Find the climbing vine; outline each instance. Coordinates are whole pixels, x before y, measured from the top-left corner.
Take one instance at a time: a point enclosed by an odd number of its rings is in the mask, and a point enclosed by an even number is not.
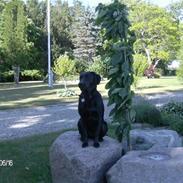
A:
[[[106,89],[109,89],[108,93],[109,97],[108,105],[114,105],[114,106],[109,115],[113,117],[113,122],[117,122],[116,134],[119,141],[126,139],[129,148],[130,142],[129,134],[131,127],[131,123],[135,117],[135,112],[131,109],[132,98],[134,93],[131,90],[131,86],[133,82],[133,68],[132,70],[133,58],[132,56],[133,52],[133,44],[135,41],[135,35],[130,29],[130,23],[128,19],[128,11],[126,6],[115,0],[114,2],[108,5],[99,4],[96,10],[98,14],[96,20],[96,24],[101,27],[101,34],[104,43],[103,46],[106,58],[109,58],[108,82],[106,85]]]

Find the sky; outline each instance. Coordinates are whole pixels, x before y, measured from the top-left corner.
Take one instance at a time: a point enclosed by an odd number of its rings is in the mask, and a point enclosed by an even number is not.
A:
[[[99,4],[97,3],[108,3],[112,1],[110,0],[80,0],[83,4],[87,6],[88,5],[90,5],[91,7],[95,7]],[[164,7],[165,7],[169,4],[173,2],[179,1],[177,0],[146,0],[148,1],[159,6]],[[73,0],[68,0],[69,4],[72,4]]]

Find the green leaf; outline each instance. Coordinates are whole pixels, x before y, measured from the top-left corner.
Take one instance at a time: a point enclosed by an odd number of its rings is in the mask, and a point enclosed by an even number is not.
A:
[[[111,93],[111,94],[115,94],[120,92],[122,89],[120,88],[115,88]]]
[[[115,113],[116,109],[117,108],[114,108],[110,111],[109,116],[111,116]]]
[[[120,52],[119,52],[115,54],[114,54],[111,59],[111,63],[114,67],[115,66],[121,62],[121,60],[122,56]]]
[[[108,75],[112,75],[118,72],[119,70],[119,68],[117,67],[110,69],[108,73]]]

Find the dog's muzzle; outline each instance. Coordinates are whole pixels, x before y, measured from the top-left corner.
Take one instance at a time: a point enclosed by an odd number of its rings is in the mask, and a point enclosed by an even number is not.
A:
[[[81,90],[84,90],[86,88],[84,84],[83,83],[79,83],[78,85]]]

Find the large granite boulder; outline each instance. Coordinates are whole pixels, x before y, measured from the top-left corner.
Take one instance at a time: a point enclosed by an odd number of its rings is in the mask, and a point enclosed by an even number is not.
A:
[[[122,148],[121,144],[115,140],[109,137],[104,137],[104,141],[100,143],[100,148],[93,148],[93,141],[89,143],[89,147],[83,148],[81,147],[81,143],[79,133],[76,131],[70,131],[60,135],[55,141],[52,145],[50,151],[50,162],[52,175],[53,183],[101,183],[105,181],[105,175],[109,168],[112,167],[121,156]]]
[[[130,134],[131,140],[132,149],[135,150],[147,150],[153,147],[153,148],[162,147],[181,147],[182,145],[182,141],[177,132],[172,130],[160,129],[133,129],[135,130],[131,130]]]
[[[182,174],[183,166],[183,148],[181,147],[179,148],[167,148],[151,149],[147,151],[132,151],[128,153],[119,160],[107,173],[107,183],[182,183],[183,181],[183,172]]]

